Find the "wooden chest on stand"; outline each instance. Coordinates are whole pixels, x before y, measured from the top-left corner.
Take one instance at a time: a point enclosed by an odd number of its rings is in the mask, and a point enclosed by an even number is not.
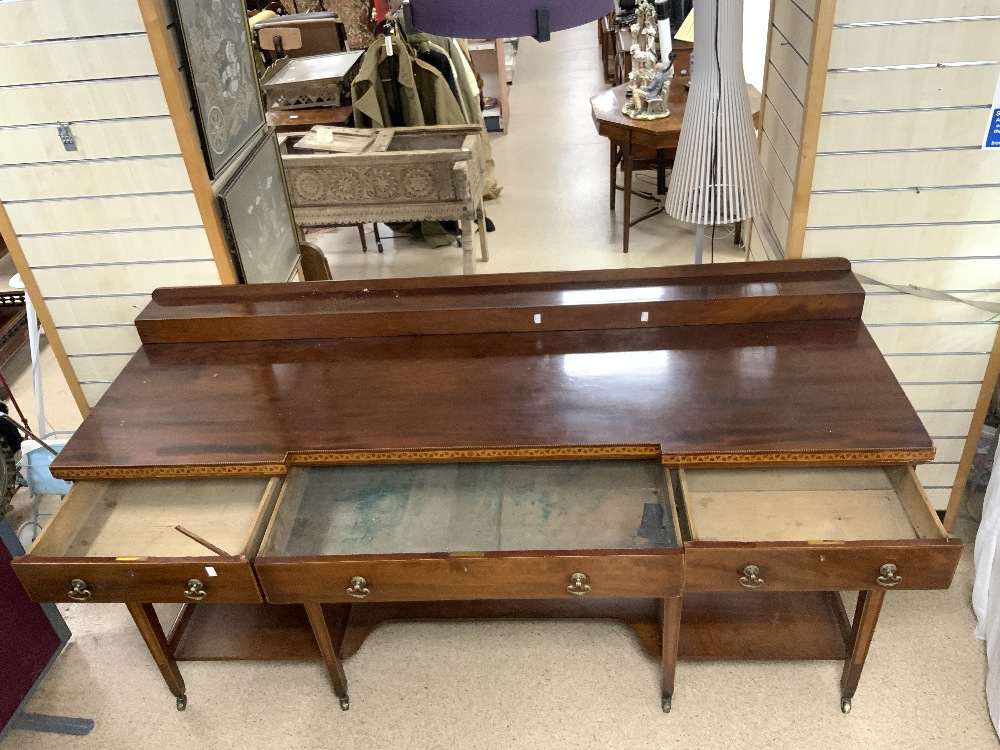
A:
[[[472,221],[478,221],[481,261],[489,260],[482,198],[485,178],[479,126],[436,126],[373,130],[335,130],[324,139],[324,129],[282,136],[282,161],[295,221],[301,227],[333,226],[375,222],[387,223],[448,220],[460,222],[467,273],[474,269],[472,250]]]

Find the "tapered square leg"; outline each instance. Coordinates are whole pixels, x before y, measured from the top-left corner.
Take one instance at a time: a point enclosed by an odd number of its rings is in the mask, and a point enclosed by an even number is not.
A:
[[[841,684],[841,708],[844,713],[850,713],[853,696],[858,685],[879,616],[885,593],[881,590],[860,591],[852,625],[851,644],[851,652],[846,661]]]
[[[176,697],[178,710],[185,710],[187,701],[185,685],[157,615],[152,604],[129,602],[126,606],[159,670],[172,694]]]
[[[340,707],[345,711],[349,709],[349,700],[346,677],[342,664],[331,638],[329,626],[321,603],[306,603],[304,606],[318,647],[327,668],[335,693],[340,700]]]
[[[682,596],[674,596],[665,598],[662,603],[661,618],[662,647],[661,654],[661,703],[664,713],[671,710],[680,633]]]

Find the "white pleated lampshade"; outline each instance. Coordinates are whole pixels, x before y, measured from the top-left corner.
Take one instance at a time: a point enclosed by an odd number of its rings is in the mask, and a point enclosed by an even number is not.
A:
[[[665,205],[668,214],[679,220],[699,225],[730,224],[750,218],[757,212],[761,202],[761,176],[757,144],[742,63],[743,0],[694,0],[694,45],[691,86]]]

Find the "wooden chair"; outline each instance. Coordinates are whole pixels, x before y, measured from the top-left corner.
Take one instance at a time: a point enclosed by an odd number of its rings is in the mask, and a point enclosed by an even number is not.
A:
[[[337,13],[332,12],[317,12],[280,16],[257,23],[254,28],[257,45],[269,65],[283,57],[301,57],[347,51],[348,47],[344,26]]]
[[[313,281],[332,280],[333,276],[327,258],[320,248],[312,243],[300,242],[301,265],[304,281]]]

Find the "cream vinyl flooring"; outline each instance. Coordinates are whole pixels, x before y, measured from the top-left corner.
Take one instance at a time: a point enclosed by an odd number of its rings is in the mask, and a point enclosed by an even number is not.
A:
[[[982,644],[974,639],[971,607],[973,522],[964,518],[957,527],[968,547],[950,591],[889,593],[850,716],[839,712],[840,662],[680,662],[671,714],[660,711],[657,666],[626,627],[605,622],[549,622],[389,625],[377,630],[346,664],[352,709],[341,713],[320,663],[182,663],[190,705],[179,713],[123,605],[59,606],[75,635],[29,705],[29,711],[95,719],[90,736],[74,737],[14,731],[0,745],[0,750],[178,748],[332,748],[336,750],[638,748],[709,750],[724,748],[995,748],[998,742],[987,713],[984,695],[985,656]],[[548,45],[522,40],[512,91],[510,133],[493,140],[504,196],[486,206],[498,229],[490,236],[492,259],[479,267],[493,272],[653,265],[690,262],[693,250],[692,230],[662,215],[635,228],[630,255],[620,253],[620,220],[608,212],[608,143],[594,132],[587,99],[602,89],[593,25],[557,35]],[[338,278],[461,273],[461,253],[456,247],[434,249],[409,241],[388,242],[385,255],[360,253],[356,231],[348,228],[320,236]],[[73,429],[80,419],[49,349],[42,352],[48,420],[54,428]],[[26,348],[4,370],[30,419],[34,416]],[[716,243],[716,260],[737,260],[742,254],[720,230]],[[26,513],[24,497],[18,497],[14,523]]]

